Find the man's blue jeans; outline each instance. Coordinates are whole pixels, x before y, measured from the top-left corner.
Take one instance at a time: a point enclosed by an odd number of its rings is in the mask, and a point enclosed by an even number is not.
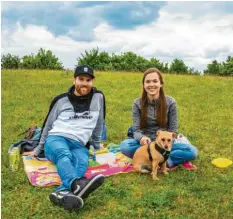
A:
[[[71,185],[73,181],[77,178],[83,177],[88,167],[89,152],[87,148],[79,142],[71,139],[59,136],[52,136],[52,135],[47,138],[44,146],[46,158],[53,162],[57,166],[57,170],[63,184],[57,188],[57,191],[66,190],[71,190]]]
[[[198,152],[197,148],[190,144],[182,143],[173,143],[172,149],[170,155],[170,156],[167,161],[169,167],[180,164],[184,162],[196,159]],[[140,142],[134,139],[130,138],[126,139],[120,144],[120,145],[122,153],[128,157],[132,158],[136,150],[140,147],[141,147]]]

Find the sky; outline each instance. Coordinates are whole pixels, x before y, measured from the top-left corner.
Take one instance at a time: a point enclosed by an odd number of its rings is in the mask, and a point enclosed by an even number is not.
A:
[[[52,51],[60,60],[65,68],[73,69],[77,64],[77,60],[85,50],[89,51],[94,48],[98,47],[100,51],[105,51],[111,54],[120,54],[130,51],[147,59],[156,58],[163,62],[171,63],[175,58],[182,59],[188,66],[201,71],[205,69],[207,65],[215,59],[220,62],[225,61],[229,55],[233,56],[233,2],[213,1],[180,2],[171,1],[167,2],[155,1],[121,1],[87,2],[89,1],[70,2],[66,1],[54,2],[49,1],[39,2],[1,2],[1,40],[2,54],[8,53],[22,57],[25,55],[34,54],[41,48]]]

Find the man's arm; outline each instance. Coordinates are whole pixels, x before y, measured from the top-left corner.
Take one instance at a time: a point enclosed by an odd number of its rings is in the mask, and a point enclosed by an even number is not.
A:
[[[48,115],[44,123],[44,127],[43,127],[39,143],[37,147],[33,150],[35,156],[38,156],[42,150],[44,146],[45,141],[48,135],[48,133],[52,128],[53,122],[57,119],[58,115],[58,101],[53,105],[52,109],[50,106],[50,110]]]
[[[99,101],[100,101],[100,108],[99,115],[95,129],[94,129],[91,137],[92,141],[91,139],[91,144],[93,145],[95,149],[100,149],[100,144],[103,130],[104,126],[104,110],[103,95],[101,95],[101,97]]]

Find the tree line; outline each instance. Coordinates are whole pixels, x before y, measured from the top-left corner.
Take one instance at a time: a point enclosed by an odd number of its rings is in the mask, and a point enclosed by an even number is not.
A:
[[[1,68],[4,69],[46,69],[63,70],[64,68],[61,61],[56,56],[51,53],[53,52],[49,50],[47,51],[41,48],[40,49],[35,55],[33,54],[26,55],[21,58],[19,58],[19,56],[9,54],[3,55],[1,57]]]
[[[119,71],[140,72],[144,72],[148,68],[155,67],[165,73],[186,74],[197,75],[201,74],[201,72],[190,67],[185,64],[183,60],[175,58],[170,64],[166,62],[162,62],[155,58],[147,59],[132,52],[126,52],[119,55],[114,54],[110,55],[106,52],[102,51],[102,52],[98,49],[92,49],[89,51],[85,50],[77,60],[77,65],[86,64],[92,66],[95,70],[102,71]],[[62,63],[50,50],[47,51],[41,48],[37,54],[24,55],[21,59],[17,56],[9,54],[1,56],[1,68],[4,69],[49,69],[64,70]],[[227,60],[221,63],[216,60],[213,60],[212,63],[208,64],[206,68],[203,72],[205,74],[209,74],[227,76],[233,76],[233,57],[228,56]]]

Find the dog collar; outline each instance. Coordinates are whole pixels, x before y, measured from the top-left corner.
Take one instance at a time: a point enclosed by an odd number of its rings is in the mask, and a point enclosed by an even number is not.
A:
[[[155,148],[164,158],[164,160],[161,164],[163,163],[167,160],[170,155],[170,151],[167,151],[163,149],[160,147],[159,146],[156,142],[155,144]],[[152,162],[153,159],[151,153],[150,148],[150,144],[148,144],[147,150],[148,152],[150,161]]]

